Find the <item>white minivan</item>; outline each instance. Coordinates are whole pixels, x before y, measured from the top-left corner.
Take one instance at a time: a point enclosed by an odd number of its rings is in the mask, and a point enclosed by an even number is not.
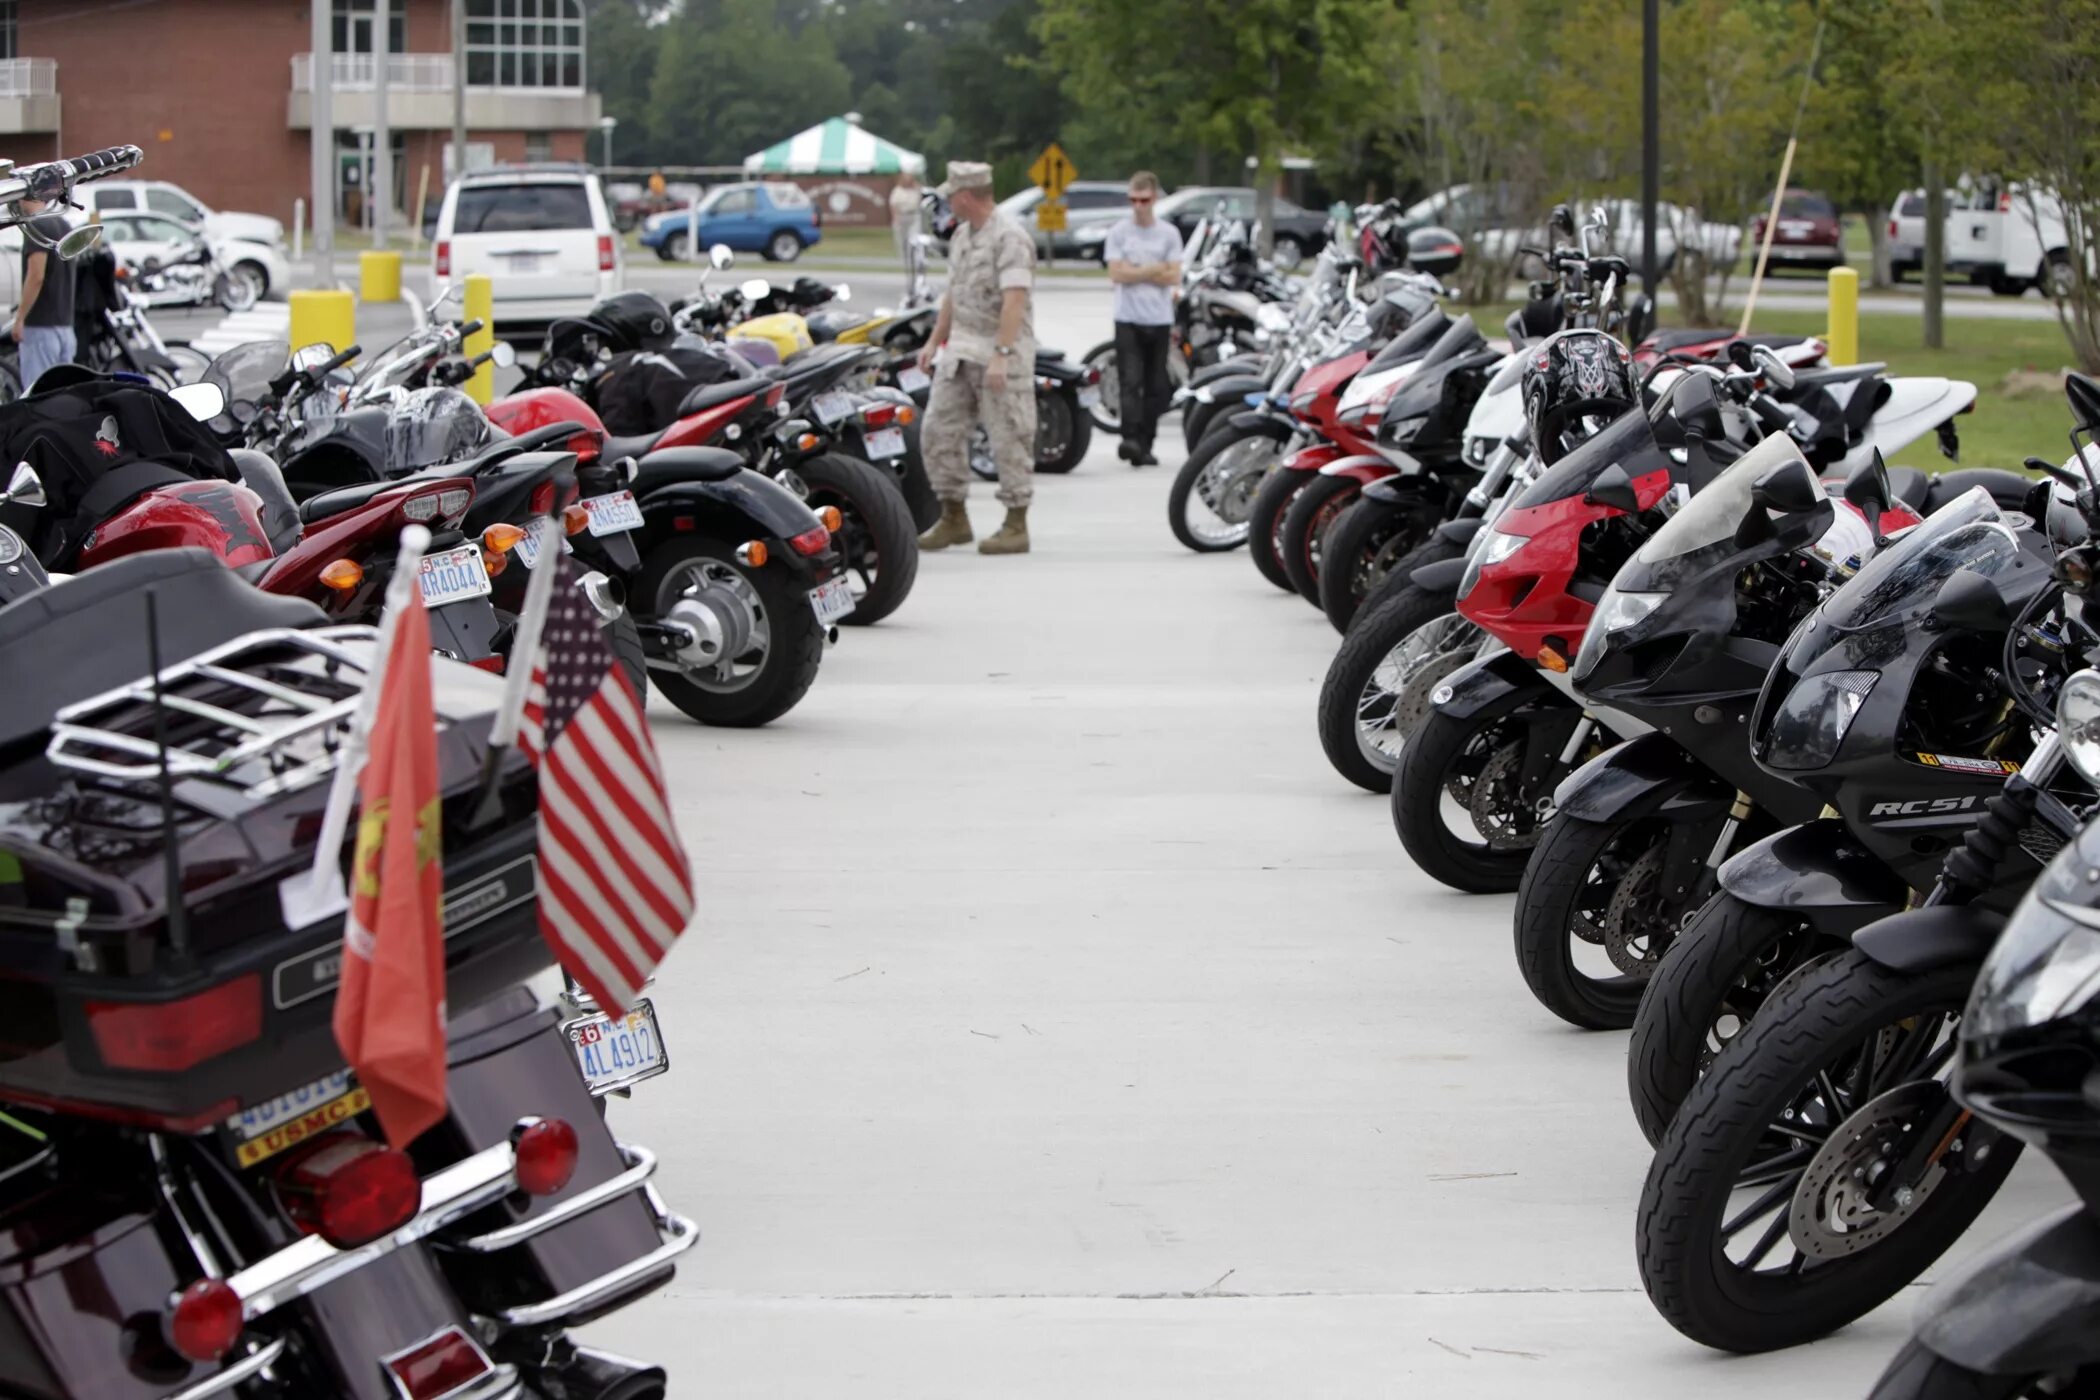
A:
[[[493,278],[494,320],[499,324],[547,321],[584,314],[597,302],[617,290],[621,271],[619,241],[597,177],[581,166],[534,166],[497,167],[470,173],[447,188],[434,235],[431,287],[433,297],[441,295],[457,280],[478,272]]]

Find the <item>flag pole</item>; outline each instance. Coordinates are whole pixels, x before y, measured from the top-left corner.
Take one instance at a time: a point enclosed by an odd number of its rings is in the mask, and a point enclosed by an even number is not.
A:
[[[301,928],[346,909],[349,902],[340,869],[340,851],[368,748],[368,741],[401,609],[408,605],[431,534],[425,526],[410,524],[402,529],[394,570],[385,592],[384,606],[363,688],[338,752],[338,761],[316,845],[313,866],[304,878],[295,877],[280,884],[280,899],[288,927]]]
[[[499,774],[504,753],[514,746],[531,686],[531,677],[559,568],[565,533],[557,517],[551,513],[530,522],[538,546],[519,621],[513,631],[505,674],[505,687],[491,728],[481,781],[481,795],[468,822],[471,829],[482,827],[500,815]]]

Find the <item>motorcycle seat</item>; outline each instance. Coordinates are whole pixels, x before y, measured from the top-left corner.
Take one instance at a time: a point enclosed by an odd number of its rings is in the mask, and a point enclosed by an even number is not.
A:
[[[1793,377],[1795,391],[1834,384],[1875,378],[1885,375],[1888,367],[1885,362],[1872,362],[1863,364],[1798,370]]]
[[[874,320],[873,316],[867,313],[842,310],[825,310],[809,313],[804,320],[813,341],[819,344],[834,342],[839,335]]]
[[[314,524],[362,506],[379,496],[402,485],[400,480],[380,480],[359,483],[326,491],[309,498],[299,506],[299,518],[306,524]]]
[[[637,463],[637,474],[628,488],[639,496],[663,487],[689,481],[719,482],[733,478],[745,469],[744,460],[736,454],[723,449],[704,447],[677,447],[640,456]]]
[[[599,461],[612,462],[629,457],[640,458],[652,451],[668,429],[628,436],[607,435],[600,444]]]
[[[679,417],[686,417],[730,402],[737,399],[760,393],[771,387],[771,381],[764,377],[734,379],[714,384],[698,386],[681,401],[677,411]]]
[[[1712,344],[1724,345],[1739,340],[1750,345],[1761,345],[1776,350],[1799,344],[1802,337],[1771,333],[1755,333],[1743,336],[1736,336],[1710,329],[1670,329],[1653,332],[1644,343],[1660,352],[1679,350],[1689,346]]]
[[[159,657],[163,668],[259,629],[320,626],[329,620],[312,602],[262,592],[203,548],[160,549],[120,558],[0,608],[0,649],[9,659],[9,684],[0,688],[0,746],[42,733],[60,708],[146,676],[151,666],[142,594],[149,589],[155,594]],[[93,647],[80,645],[83,636],[97,639]]]
[[[1931,476],[1924,504],[1927,512],[1976,487],[1983,487],[2002,509],[2023,510],[2036,482],[2032,479],[2008,470],[1988,468],[1964,468],[1939,473]]]

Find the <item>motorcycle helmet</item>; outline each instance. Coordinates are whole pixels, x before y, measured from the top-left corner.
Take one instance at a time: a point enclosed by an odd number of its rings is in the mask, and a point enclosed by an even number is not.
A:
[[[927,218],[928,227],[935,238],[945,241],[953,238],[959,221],[946,198],[931,189],[921,196],[921,204]]]
[[[493,436],[490,423],[476,403],[457,388],[434,386],[405,393],[389,416],[385,434],[387,474],[397,475],[469,459],[488,445]]]
[[[1596,329],[1572,329],[1559,332],[1537,346],[1526,374],[1525,395],[1527,414],[1541,460],[1550,466],[1588,434],[1580,431],[1583,420],[1609,421],[1623,415],[1639,401],[1628,350],[1619,341]]]
[[[593,307],[590,318],[606,332],[610,348],[616,350],[657,350],[669,347],[675,335],[670,312],[657,297],[642,291],[627,291],[603,300]]]

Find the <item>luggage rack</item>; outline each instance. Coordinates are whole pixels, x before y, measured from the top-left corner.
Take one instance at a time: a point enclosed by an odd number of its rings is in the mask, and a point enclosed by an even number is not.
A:
[[[160,670],[158,706],[151,674],[58,711],[45,756],[57,766],[108,779],[129,782],[157,780],[164,767],[172,780],[197,779],[240,787],[254,800],[268,799],[329,778],[338,765],[341,733],[357,707],[377,630],[367,625],[303,629],[275,628],[252,633]],[[166,748],[154,738],[156,721],[165,726]]]

